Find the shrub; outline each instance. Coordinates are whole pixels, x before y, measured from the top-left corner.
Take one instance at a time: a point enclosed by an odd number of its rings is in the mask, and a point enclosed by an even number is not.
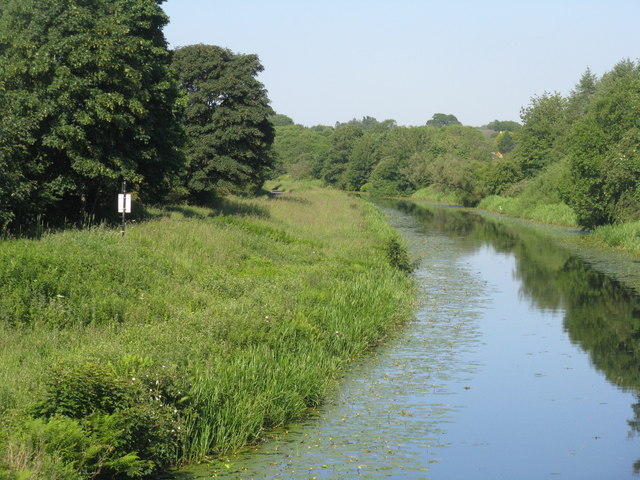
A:
[[[87,416],[95,412],[110,413],[127,408],[131,405],[133,392],[130,386],[114,376],[104,367],[91,363],[86,363],[78,366],[62,366],[52,372],[47,381],[45,397],[34,407],[33,412],[36,416],[47,417],[58,415],[79,419]]]
[[[392,237],[385,242],[384,247],[385,255],[391,266],[403,272],[410,273],[414,270],[414,267],[410,261],[406,246],[401,243],[398,238]]]
[[[71,461],[74,465],[87,464],[93,478],[134,478],[150,474],[176,460],[182,433],[181,412],[188,404],[185,392],[189,387],[170,369],[165,367],[155,370],[150,369],[137,377],[125,378],[115,376],[108,368],[92,363],[86,363],[81,365],[63,366],[53,369],[46,383],[46,395],[32,409],[32,413],[40,418],[40,425],[76,425],[82,432],[84,447],[79,450],[86,450],[88,457]],[[50,438],[40,436],[46,452]]]

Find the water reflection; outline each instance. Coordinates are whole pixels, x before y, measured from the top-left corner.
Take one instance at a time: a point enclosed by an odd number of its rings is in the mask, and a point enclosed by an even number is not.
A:
[[[495,220],[463,211],[450,211],[439,208],[421,206],[408,202],[393,202],[394,207],[417,218],[426,229],[439,229],[459,236],[470,251],[479,248],[478,243],[492,246],[498,252],[514,254],[516,265],[514,275],[521,281],[520,294],[532,302],[536,308],[564,312],[563,325],[571,341],[589,354],[593,366],[604,374],[607,380],[623,390],[637,392],[640,388],[640,298],[636,292],[624,286],[619,282],[599,272],[569,252],[560,248],[550,239],[536,230],[510,227]],[[640,433],[640,394],[635,394],[639,402],[631,405],[635,417],[628,421],[631,436]],[[640,459],[633,466],[634,473],[640,473]]]
[[[627,431],[640,433],[639,363],[640,299],[637,294],[585,264],[539,231],[504,224],[462,210],[425,207],[406,202],[389,204],[393,223],[405,234],[411,251],[424,256],[425,261],[415,275],[426,295],[415,320],[402,335],[352,369],[335,399],[313,418],[246,455],[171,478],[200,479],[215,477],[232,479],[263,478],[301,479],[398,478],[508,478],[537,479],[552,475],[568,478],[629,478],[638,443],[626,441]],[[604,375],[593,373],[587,354],[593,366]],[[640,472],[640,460],[632,468]]]
[[[470,251],[485,243],[501,253],[512,253],[516,261],[515,275],[521,282],[521,294],[532,302],[536,308],[558,311],[564,311],[564,327],[572,342],[588,352],[595,367],[604,373],[608,381],[622,388],[636,390],[640,387],[640,296],[617,281],[597,271],[567,251],[559,248],[555,242],[536,230],[511,227],[497,221],[463,211],[452,211],[439,208],[421,206],[407,202],[398,202],[394,207],[417,218],[425,228],[442,230],[462,236]]]

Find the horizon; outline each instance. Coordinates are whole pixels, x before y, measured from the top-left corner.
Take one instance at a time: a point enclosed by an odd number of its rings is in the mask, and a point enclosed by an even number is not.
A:
[[[637,60],[636,46],[640,44],[640,30],[634,25],[640,16],[640,2],[629,0],[584,0],[507,2],[502,0],[441,2],[410,0],[362,0],[313,2],[238,0],[167,0],[162,7],[171,19],[164,32],[170,48],[202,43],[228,48],[236,53],[257,54],[265,70],[258,77],[267,90],[273,109],[303,126],[330,125],[370,116],[380,121],[393,118],[401,126],[423,125],[436,113],[454,114],[463,125],[480,127],[496,120],[521,121],[520,112],[535,97],[547,92],[568,95],[588,67],[599,78],[623,59]]]

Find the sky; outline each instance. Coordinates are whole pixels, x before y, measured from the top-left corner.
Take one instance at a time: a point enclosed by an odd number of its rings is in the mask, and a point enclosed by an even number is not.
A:
[[[598,77],[610,70],[622,59],[640,59],[640,0],[242,0],[167,0],[162,7],[171,19],[164,32],[171,48],[201,43],[220,46],[241,54],[257,54],[265,70],[258,77],[266,88],[274,110],[303,125],[328,125],[369,116],[379,120],[394,119],[400,125],[423,125],[436,113],[454,114],[464,125],[481,126],[495,120],[520,120],[520,111],[536,96],[549,92],[569,94],[588,67]]]

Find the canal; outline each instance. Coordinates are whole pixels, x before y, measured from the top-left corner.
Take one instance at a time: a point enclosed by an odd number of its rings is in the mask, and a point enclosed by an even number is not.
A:
[[[166,477],[184,479],[225,478],[319,479],[388,478],[447,480],[454,479],[634,479],[640,469],[640,398],[640,299],[635,292],[576,257],[540,231],[453,209],[419,206],[409,202],[381,206],[406,240],[412,257],[420,260],[415,275],[420,287],[420,304],[413,322],[349,371],[332,401],[301,423],[275,433],[269,441],[244,453]]]

